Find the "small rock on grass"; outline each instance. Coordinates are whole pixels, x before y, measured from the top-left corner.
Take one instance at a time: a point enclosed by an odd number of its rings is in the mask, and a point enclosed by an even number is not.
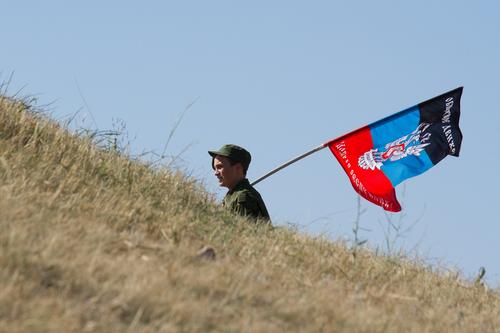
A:
[[[216,258],[216,253],[213,247],[209,246],[204,246],[204,247],[200,249],[197,253],[197,257],[203,259],[211,260],[215,260]]]

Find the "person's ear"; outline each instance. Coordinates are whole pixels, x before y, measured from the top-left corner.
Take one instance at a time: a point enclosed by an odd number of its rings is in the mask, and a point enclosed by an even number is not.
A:
[[[241,174],[244,174],[244,169],[242,163],[237,163],[238,168],[238,172],[241,171]]]

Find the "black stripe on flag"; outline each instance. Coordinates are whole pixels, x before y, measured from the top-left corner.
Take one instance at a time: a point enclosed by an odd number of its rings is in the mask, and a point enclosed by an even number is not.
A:
[[[419,104],[420,114],[420,123],[426,123],[430,125],[422,134],[423,136],[430,134],[430,145],[424,148],[434,165],[443,159],[446,155],[459,156],[462,138],[463,137],[459,127],[460,109],[460,103],[463,87],[458,88]]]

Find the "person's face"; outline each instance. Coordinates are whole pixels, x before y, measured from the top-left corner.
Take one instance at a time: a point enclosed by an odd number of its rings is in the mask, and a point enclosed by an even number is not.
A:
[[[214,159],[213,165],[214,169],[214,175],[218,178],[220,186],[226,187],[231,190],[243,177],[242,167],[240,163],[237,163],[231,166],[231,162],[228,157],[217,155]]]

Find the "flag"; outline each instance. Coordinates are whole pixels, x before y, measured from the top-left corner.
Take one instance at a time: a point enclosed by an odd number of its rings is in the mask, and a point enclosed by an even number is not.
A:
[[[459,156],[462,134],[459,127],[460,107],[460,100],[463,86],[414,106],[328,142],[328,146],[345,171],[353,187],[361,196],[388,211],[396,212],[400,211],[401,207],[396,197],[395,187],[406,179],[420,174],[432,167],[448,155]]]

